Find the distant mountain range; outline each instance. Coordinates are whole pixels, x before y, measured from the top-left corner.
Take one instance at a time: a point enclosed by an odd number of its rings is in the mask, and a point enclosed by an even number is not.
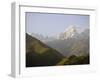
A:
[[[47,37],[49,36],[44,37],[44,36],[39,34],[31,33],[31,36],[37,38],[38,39],[47,45],[58,51],[65,56],[69,56],[73,54],[77,56],[80,55],[85,54],[89,54],[89,29],[85,29],[81,30],[83,29],[77,27],[73,25],[70,26],[62,32],[61,31],[58,35],[51,37]]]
[[[35,37],[40,40],[44,42],[52,41],[58,39],[62,39],[62,40],[70,38],[77,38],[79,34],[85,31],[86,30],[88,29],[82,29],[79,27],[73,26],[75,25],[71,25],[68,27],[63,31],[56,35],[52,36],[44,36],[41,34],[34,33],[30,33],[31,36]]]
[[[43,42],[51,41],[56,39],[56,37],[52,36],[44,36],[40,34],[33,33],[29,34],[34,37],[35,37]]]

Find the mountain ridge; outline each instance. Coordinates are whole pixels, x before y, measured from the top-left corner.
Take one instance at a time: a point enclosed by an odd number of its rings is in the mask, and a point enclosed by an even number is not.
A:
[[[26,67],[39,66],[53,66],[54,65],[64,58],[64,56],[54,49],[46,45],[39,40],[31,36],[26,33]]]

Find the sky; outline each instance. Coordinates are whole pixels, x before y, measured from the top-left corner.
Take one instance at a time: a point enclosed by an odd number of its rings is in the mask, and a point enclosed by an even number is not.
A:
[[[71,25],[74,25],[81,28],[88,28],[89,26],[89,16],[87,15],[82,15],[68,14],[62,14],[48,13],[37,13],[31,12],[27,12],[25,13],[26,23],[26,32],[29,33],[33,33],[42,34],[44,36],[52,36],[61,32],[62,32]]]

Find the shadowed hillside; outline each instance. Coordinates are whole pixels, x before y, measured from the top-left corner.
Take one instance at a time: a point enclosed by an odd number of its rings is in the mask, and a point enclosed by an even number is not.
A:
[[[51,48],[46,45],[39,40],[27,34],[26,35],[26,67],[42,66],[51,66],[55,65],[64,58],[64,56],[54,49]]]

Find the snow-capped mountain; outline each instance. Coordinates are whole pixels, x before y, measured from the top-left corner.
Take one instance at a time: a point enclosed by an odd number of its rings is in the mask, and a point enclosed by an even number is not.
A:
[[[57,35],[57,39],[66,39],[70,38],[77,37],[77,36],[79,32],[78,33],[78,28],[76,26],[72,25],[70,26],[66,29],[64,29],[66,30]]]

